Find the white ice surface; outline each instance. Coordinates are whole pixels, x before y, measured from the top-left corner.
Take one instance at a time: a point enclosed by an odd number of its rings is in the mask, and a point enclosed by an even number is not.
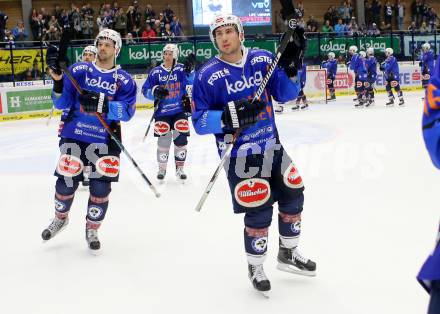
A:
[[[428,296],[418,284],[415,277],[424,260],[432,249],[439,216],[438,201],[439,172],[432,166],[423,144],[420,125],[422,106],[420,93],[405,93],[406,107],[384,108],[385,96],[379,94],[375,108],[354,110],[349,97],[341,98],[335,103],[312,106],[308,111],[284,114],[276,117],[283,144],[297,164],[306,185],[302,235],[300,246],[303,253],[317,262],[317,277],[309,278],[276,271],[277,235],[276,213],[271,229],[269,250],[265,268],[272,284],[271,298],[267,300],[254,292],[248,279],[243,244],[242,217],[232,213],[227,183],[222,172],[201,213],[195,213],[194,208],[218,162],[213,137],[191,134],[187,166],[188,182],[184,185],[177,184],[170,162],[166,184],[159,186],[164,195],[157,200],[126,158],[122,158],[122,172],[119,184],[114,184],[107,217],[100,231],[102,249],[98,257],[88,252],[84,238],[85,212],[88,192],[78,190],[71,212],[71,224],[60,234],[43,245],[40,235],[53,215],[54,178],[52,174],[57,156],[57,118],[47,128],[45,119],[0,123],[0,234],[1,238],[0,275],[0,314],[91,313],[251,313],[412,314],[426,312]],[[148,176],[156,182],[156,144],[152,134],[144,144],[141,140],[151,113],[139,110],[134,119],[123,126],[124,144]]]

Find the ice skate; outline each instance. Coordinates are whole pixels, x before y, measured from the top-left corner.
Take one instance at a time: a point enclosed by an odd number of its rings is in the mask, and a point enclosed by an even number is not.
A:
[[[98,236],[97,229],[86,227],[85,232],[86,241],[87,241],[89,249],[94,250],[99,250],[101,245]]]
[[[401,107],[405,106],[405,103],[403,98],[400,98],[399,101],[399,105],[398,103],[399,107]]]
[[[254,288],[264,296],[264,297],[269,298],[268,292],[270,291],[271,287],[270,282],[266,276],[263,267],[263,265],[256,265],[248,264],[248,274],[249,278],[252,283]]]
[[[275,113],[281,114],[284,110],[284,106],[282,105],[276,105],[275,108]]]
[[[300,110],[304,110],[308,108],[308,106],[309,108],[308,103],[303,103],[300,108]]]
[[[371,107],[375,105],[375,100],[373,99],[369,99],[366,104],[366,107]]]
[[[394,106],[394,98],[389,98],[388,102],[386,103],[386,107],[390,107]]]
[[[278,258],[278,263],[277,267],[279,270],[296,274],[307,276],[316,276],[316,263],[305,257],[300,254],[297,248],[289,249],[284,247],[280,245],[279,249]]]
[[[182,180],[182,182],[186,180],[187,179],[187,175],[184,172],[183,167],[177,167],[176,170],[176,175],[178,179]]]
[[[161,181],[163,181],[165,177],[166,173],[166,169],[162,168],[160,168],[157,175],[157,179]]]
[[[50,224],[47,228],[43,230],[42,235],[42,239],[46,241],[52,238],[61,231],[68,225],[69,221],[68,217],[62,219],[55,216],[51,223]]]

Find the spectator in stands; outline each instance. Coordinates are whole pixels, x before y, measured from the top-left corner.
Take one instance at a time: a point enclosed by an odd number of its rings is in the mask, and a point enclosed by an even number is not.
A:
[[[39,69],[39,65],[37,60],[35,60],[33,64],[33,69],[32,67],[31,74],[32,80],[41,80],[42,78],[42,74],[40,70]]]
[[[163,11],[164,17],[166,20],[166,22],[170,23],[173,19],[174,15],[175,15],[173,10],[171,8],[169,4],[167,4],[167,8]]]
[[[128,45],[136,44],[136,42],[133,37],[132,33],[129,32],[129,34],[128,32],[125,40],[125,44]]]
[[[418,30],[417,26],[416,25],[416,21],[412,21],[408,28],[408,31],[415,32],[419,31]]]
[[[152,28],[156,19],[156,14],[154,10],[153,9],[151,4],[147,4],[147,6],[145,12],[145,18],[146,24],[149,24]]]
[[[429,32],[429,30],[427,26],[426,22],[422,22],[421,27],[420,25],[419,31],[421,34],[425,34]]]
[[[175,36],[176,35],[172,32],[171,27],[169,23],[166,23],[165,25],[165,29],[161,32],[161,36],[160,36],[163,40],[168,41],[172,41]]]
[[[384,23],[387,29],[391,30],[393,27],[392,28],[392,23],[394,15],[394,8],[390,1],[388,0],[385,2],[384,9]]]
[[[141,25],[142,15],[141,11],[138,5],[138,0],[134,0],[133,2],[134,14],[134,23],[138,29],[139,29]]]
[[[389,33],[391,30],[391,24],[386,24],[385,21],[382,21],[380,26],[379,29],[382,34],[385,33]]]
[[[157,35],[155,31],[154,31],[149,23],[148,24],[147,22],[146,27],[142,34],[142,41],[146,42],[154,40],[155,37],[157,37]]]
[[[17,25],[12,31],[12,35],[14,36],[14,40],[17,42],[19,42],[26,41],[29,35],[28,31],[25,28],[23,21],[19,21],[18,20]],[[25,45],[23,44],[17,44],[17,47],[22,47]]]
[[[162,32],[160,25],[160,21],[158,20],[156,20],[154,26],[153,30],[154,28],[154,30],[157,35],[157,37],[160,37]]]
[[[127,17],[122,7],[116,12],[115,17],[115,30],[121,34],[121,37],[125,37],[127,26]]]
[[[94,27],[93,19],[93,15],[85,14],[84,14],[82,19],[81,22],[82,38],[85,39],[89,39],[93,38],[93,25]]]
[[[336,36],[341,37],[343,37],[345,35],[346,31],[346,25],[344,24],[342,19],[340,18],[334,28],[334,30],[336,34]]]
[[[135,42],[139,42],[141,37],[142,33],[139,27],[135,25],[134,25],[130,33],[131,33],[132,37]]]
[[[415,23],[416,28],[420,26],[422,21],[423,3],[422,5],[421,0],[414,0],[411,5],[412,19]]]
[[[434,32],[436,28],[437,24],[438,16],[434,8],[432,7],[430,7],[428,12],[428,16],[427,20],[428,26],[430,32]]]
[[[54,15],[52,15],[50,19],[48,24],[50,29],[51,25],[52,26],[61,31],[62,28],[61,27],[58,22],[58,21]]]
[[[371,8],[372,16],[372,20],[376,25],[380,24],[381,20],[381,9],[382,7],[379,1],[377,0],[372,0]]]
[[[318,21],[311,15],[309,18],[309,19],[306,24],[307,27],[307,31],[312,32],[318,32],[319,26]]]
[[[56,5],[55,6],[55,10],[54,8],[53,14],[57,20],[59,25],[63,24],[61,22],[62,13],[63,11],[58,4]]]
[[[115,1],[114,0],[113,5],[111,9],[111,12],[112,16],[116,16],[116,15],[120,8],[118,5],[119,4]]]
[[[371,4],[369,0],[365,0],[364,2],[365,20],[366,25],[371,25],[373,21],[372,19],[372,15]]]
[[[59,41],[61,36],[59,29],[55,28],[54,25],[51,25],[45,35],[44,41]]]
[[[111,14],[111,11],[106,10],[102,19],[101,18],[102,28],[105,29],[113,29],[113,26],[114,22],[113,18]]]
[[[139,28],[140,24],[141,17],[141,13],[133,6],[129,6],[127,12],[127,30],[132,31],[134,27]],[[137,4],[137,1],[133,2],[135,3],[136,2]]]
[[[31,13],[29,17],[29,23],[31,28],[32,36],[34,40],[37,40],[38,34],[38,13],[36,9],[32,9]]]
[[[158,19],[160,27],[160,33],[162,33],[165,29],[166,20],[164,14],[162,13],[159,14],[159,19]]]
[[[351,17],[352,9],[348,3],[347,1],[343,1],[342,0],[341,5],[338,9],[338,13],[339,15],[342,19],[344,24],[348,24],[350,21]]]
[[[70,14],[70,21],[73,27],[73,31],[74,39],[81,39],[82,37],[81,19],[82,19],[80,11],[80,9],[73,4],[72,3],[72,8]]]
[[[180,22],[178,17],[175,15],[174,14],[172,22],[170,23],[171,29],[175,36],[184,36],[183,29],[183,28]]]
[[[367,33],[368,36],[378,36],[380,35],[380,31],[377,27],[376,23],[372,23],[370,27],[368,28]]]
[[[402,0],[398,0],[395,10],[396,10],[397,22],[397,26],[399,31],[401,31],[403,30],[403,26],[405,14],[405,8],[404,1]]]
[[[324,33],[333,33],[334,31],[333,27],[331,25],[329,20],[326,20],[322,27],[322,30],[320,30]]]

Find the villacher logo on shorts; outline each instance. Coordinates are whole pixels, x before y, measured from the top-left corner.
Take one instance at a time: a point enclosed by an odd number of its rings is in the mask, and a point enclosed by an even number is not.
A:
[[[303,181],[298,171],[293,163],[286,169],[286,170],[283,177],[285,185],[291,188],[300,188],[304,186]]]
[[[234,196],[237,202],[242,206],[251,208],[261,206],[269,200],[271,192],[269,182],[263,179],[256,178],[254,179],[248,179],[237,184],[235,188]]]
[[[114,177],[118,176],[119,172],[120,162],[119,158],[114,156],[105,156],[100,158],[99,158],[96,163],[96,169],[98,173],[104,176],[110,177]]]
[[[83,163],[80,158],[70,155],[64,154],[60,156],[57,167],[57,172],[61,175],[68,177],[73,177],[78,175],[81,173],[84,166]]]
[[[170,126],[167,122],[161,121],[157,121],[154,126],[154,132],[158,135],[164,135],[170,131]]]
[[[189,125],[188,121],[184,119],[179,119],[181,120],[177,120],[174,124],[174,129],[182,133],[186,133],[189,132]]]

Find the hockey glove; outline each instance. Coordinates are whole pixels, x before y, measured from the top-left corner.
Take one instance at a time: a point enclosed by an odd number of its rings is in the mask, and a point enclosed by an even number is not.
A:
[[[47,65],[55,74],[60,75],[62,74],[59,57],[59,50],[58,46],[50,45],[47,50],[46,55],[46,63]]]
[[[297,26],[294,31],[290,40],[278,63],[280,67],[284,69],[287,75],[290,77],[296,76],[297,70],[302,68],[303,59],[306,46],[306,39],[304,35],[304,30],[301,26]],[[287,35],[284,33],[283,37]]]
[[[153,91],[153,95],[155,99],[160,100],[164,99],[165,97],[169,95],[169,92],[165,87],[161,86],[157,86]]]
[[[102,113],[108,113],[109,109],[108,106],[108,102],[109,102],[108,98],[104,93],[100,92],[100,93],[92,91],[86,90],[82,92],[84,93],[79,95],[79,100],[84,111],[90,113],[95,113],[93,112]]]
[[[184,71],[188,74],[194,71],[196,63],[196,57],[194,53],[190,53],[187,57],[184,62]]]
[[[187,116],[190,116],[192,113],[191,101],[189,96],[186,95],[182,97],[182,103],[184,111]]]
[[[258,122],[258,116],[261,112],[266,106],[266,102],[259,100],[252,102],[252,100],[243,99],[236,101],[230,101],[224,109],[222,116],[222,121],[225,125],[225,129],[235,131],[241,128],[246,128],[251,126]]]
[[[380,69],[381,71],[385,71],[385,62],[382,62],[380,65]]]

